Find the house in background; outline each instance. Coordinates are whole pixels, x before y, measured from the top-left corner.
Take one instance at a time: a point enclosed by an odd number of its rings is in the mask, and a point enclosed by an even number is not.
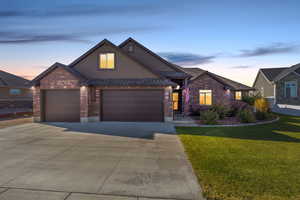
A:
[[[2,111],[5,110],[10,110],[24,108],[32,108],[32,92],[30,88],[30,81],[18,76],[9,73],[4,71],[0,70],[0,108]]]
[[[133,39],[129,38],[118,46],[105,39],[70,64],[67,65],[56,63],[35,78],[32,82],[34,86],[33,92],[34,108],[34,121],[64,121],[68,122],[77,121],[85,122],[94,121],[172,121],[175,114],[190,113],[189,105],[209,106],[216,103],[223,102],[229,102],[237,99],[241,99],[243,94],[247,94],[252,88],[200,69],[186,69],[172,63],[164,59]]]
[[[278,68],[266,68],[260,69],[255,80],[253,85],[262,97],[268,98],[273,105],[277,105],[280,107],[300,109],[300,64],[297,64],[290,67]]]

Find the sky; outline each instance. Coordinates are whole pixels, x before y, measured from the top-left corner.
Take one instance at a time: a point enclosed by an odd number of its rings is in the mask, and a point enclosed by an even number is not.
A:
[[[116,0],[112,1],[98,0],[1,0],[0,15],[0,69],[31,79],[56,62],[68,64],[105,38],[118,45],[130,36],[152,50],[170,61],[185,67],[198,67],[251,86],[259,69],[273,67],[285,67],[300,63],[300,23],[299,0],[185,0]]]

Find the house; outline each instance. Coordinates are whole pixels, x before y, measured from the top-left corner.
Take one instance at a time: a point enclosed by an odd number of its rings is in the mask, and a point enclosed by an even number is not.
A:
[[[184,71],[192,76],[188,81],[187,88],[189,101],[185,101],[184,109],[185,113],[189,113],[194,111],[202,107],[209,106],[216,104],[228,105],[236,100],[242,100],[242,96],[248,96],[251,91],[255,89],[245,85],[226,78],[210,72],[203,70],[199,68],[182,68]]]
[[[200,69],[194,73],[189,69],[185,69],[166,60],[161,57],[131,38],[129,38],[118,46],[105,39],[68,65],[56,63],[35,78],[32,82],[34,86],[33,92],[34,106],[34,121],[64,121],[68,122],[79,121],[83,122],[100,121],[172,121],[174,113],[183,113],[188,112],[185,108],[189,103],[186,98],[188,92],[192,92],[189,99],[193,104],[202,103],[206,105],[216,103],[222,101],[224,94],[229,99],[233,99],[232,92],[237,96],[235,98],[240,99],[243,93],[252,89],[251,88],[214,74]]]
[[[0,70],[0,108],[1,110],[5,109],[26,108],[32,108],[32,92],[30,88],[30,81],[18,76],[9,73],[4,71]]]
[[[277,105],[280,107],[295,108],[300,109],[300,87],[299,89],[300,81],[300,63],[290,67],[276,68],[266,68],[260,69],[254,82],[253,87],[255,87],[262,97],[269,98],[273,105]]]

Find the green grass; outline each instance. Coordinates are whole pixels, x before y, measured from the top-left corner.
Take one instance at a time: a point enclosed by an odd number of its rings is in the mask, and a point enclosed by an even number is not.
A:
[[[209,128],[187,127],[177,127],[177,131],[180,135],[181,140],[184,146],[205,195],[208,199],[227,200],[293,200],[300,199],[300,117],[284,116],[279,116],[282,118],[277,122],[272,124],[246,127],[231,127]]]

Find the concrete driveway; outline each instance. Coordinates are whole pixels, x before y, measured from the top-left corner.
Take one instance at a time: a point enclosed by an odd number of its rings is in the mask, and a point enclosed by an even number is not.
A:
[[[134,199],[160,198],[167,199],[201,199],[199,186],[184,153],[183,148],[178,138],[174,133],[174,128],[171,124],[159,123],[115,123],[89,123],[85,124],[75,123],[62,123],[42,124],[34,123],[21,125],[0,130],[0,200],[71,200]]]

